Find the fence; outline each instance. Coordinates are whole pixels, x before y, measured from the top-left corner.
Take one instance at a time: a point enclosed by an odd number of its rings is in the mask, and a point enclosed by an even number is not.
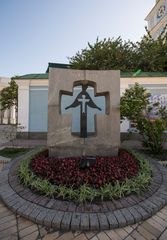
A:
[[[6,124],[10,125],[8,124],[17,124],[17,113],[15,108],[14,106],[12,107],[10,108],[12,109],[0,110],[0,125]]]

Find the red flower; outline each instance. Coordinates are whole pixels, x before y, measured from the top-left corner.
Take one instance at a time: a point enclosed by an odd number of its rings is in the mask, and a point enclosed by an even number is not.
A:
[[[102,186],[107,183],[113,183],[117,181],[122,181],[127,178],[131,178],[137,175],[138,171],[138,165],[136,159],[132,155],[125,151],[121,151],[117,157],[99,157],[101,156],[96,157],[96,161],[95,165],[87,169],[83,170],[79,168],[80,158],[75,157],[67,158],[56,158],[48,156],[48,150],[34,156],[31,162],[30,166],[32,170],[35,174],[51,181],[58,185],[62,184],[68,186],[72,186],[76,188],[84,184],[87,184],[94,187],[98,188]]]

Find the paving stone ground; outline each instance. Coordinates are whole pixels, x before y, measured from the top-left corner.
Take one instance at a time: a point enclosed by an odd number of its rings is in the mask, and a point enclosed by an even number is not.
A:
[[[55,240],[53,239],[62,240],[124,240],[132,240],[136,239],[137,240],[157,240],[155,239],[162,240],[167,240],[167,206],[166,206],[153,216],[145,221],[142,221],[136,224],[131,225],[126,227],[117,229],[98,232],[96,231],[83,232],[75,231],[69,231],[65,232],[61,231],[56,231],[34,223],[12,212],[0,201],[0,240],[13,240],[17,239],[18,240],[22,239],[26,240]],[[6,163],[0,161],[0,171]]]
[[[87,232],[71,231],[66,232],[60,231],[55,231],[53,230],[34,223],[18,215],[12,214],[14,213],[7,209],[1,201],[0,204],[0,240],[18,240],[22,239],[27,240],[55,240],[53,239],[62,240],[136,240],[157,240],[155,239],[163,240],[167,240],[167,205],[160,211],[155,215],[149,219],[143,222],[118,229],[113,230],[101,231],[102,232],[92,231]]]
[[[155,215],[147,220],[127,227],[113,230],[103,231],[99,232],[95,231],[84,232],[74,231],[62,232],[64,231],[56,231],[34,223],[22,217],[17,214],[13,214],[1,201],[0,203],[0,240],[8,240],[6,239],[13,240],[18,239],[31,240],[55,240],[53,239],[62,240],[124,240],[122,239],[131,240],[144,240],[142,239],[151,240],[157,240],[155,239],[163,240],[167,240],[167,205],[160,211]],[[5,163],[0,163],[0,169],[4,164]]]

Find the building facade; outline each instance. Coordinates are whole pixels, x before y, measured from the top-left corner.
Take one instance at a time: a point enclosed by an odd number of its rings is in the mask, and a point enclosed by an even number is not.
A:
[[[26,136],[32,138],[46,138],[47,130],[48,104],[48,95],[49,73],[44,73],[42,74],[30,74],[22,76],[16,79],[16,81],[19,87],[18,94],[18,123],[24,127],[23,131]],[[154,102],[159,101],[162,106],[167,106],[167,72],[159,73],[145,72],[141,72],[138,76],[134,76],[134,74],[129,72],[121,72],[120,87],[120,92],[121,94],[128,88],[132,86],[137,82],[146,88],[151,94],[150,102]],[[129,128],[131,128],[129,121],[124,121],[121,125],[121,132],[127,132]],[[102,109],[105,108],[103,99],[98,103]],[[77,125],[74,121],[73,129],[74,127],[74,132]],[[64,99],[64,101],[68,101],[68,99]],[[61,107],[63,109],[64,102]]]
[[[155,6],[154,6],[145,19],[147,21],[148,29],[152,37],[156,40],[158,37],[164,30],[167,24],[167,0],[156,0]]]

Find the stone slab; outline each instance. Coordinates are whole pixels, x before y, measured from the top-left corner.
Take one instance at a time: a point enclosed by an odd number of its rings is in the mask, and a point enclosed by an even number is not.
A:
[[[80,230],[81,218],[81,214],[79,213],[75,213],[75,211],[72,215],[71,225],[71,229],[74,230]]]
[[[64,157],[69,156],[82,156],[83,154],[90,155],[117,155],[120,144],[120,71],[112,70],[94,71],[96,70],[85,70],[63,69],[49,67],[49,82],[48,105],[48,127],[47,144],[49,148],[49,152],[50,156]],[[95,96],[97,96],[101,93],[105,96],[106,104],[106,110],[104,115],[100,114],[96,114],[95,125],[97,130],[95,134],[85,139],[79,137],[71,133],[72,119],[71,114],[61,114],[61,98],[63,94],[73,95],[73,86],[82,86],[80,85],[92,86],[95,92]]]
[[[81,224],[80,222],[81,226],[81,229],[84,231],[90,230],[90,215],[87,213],[81,213]]]

